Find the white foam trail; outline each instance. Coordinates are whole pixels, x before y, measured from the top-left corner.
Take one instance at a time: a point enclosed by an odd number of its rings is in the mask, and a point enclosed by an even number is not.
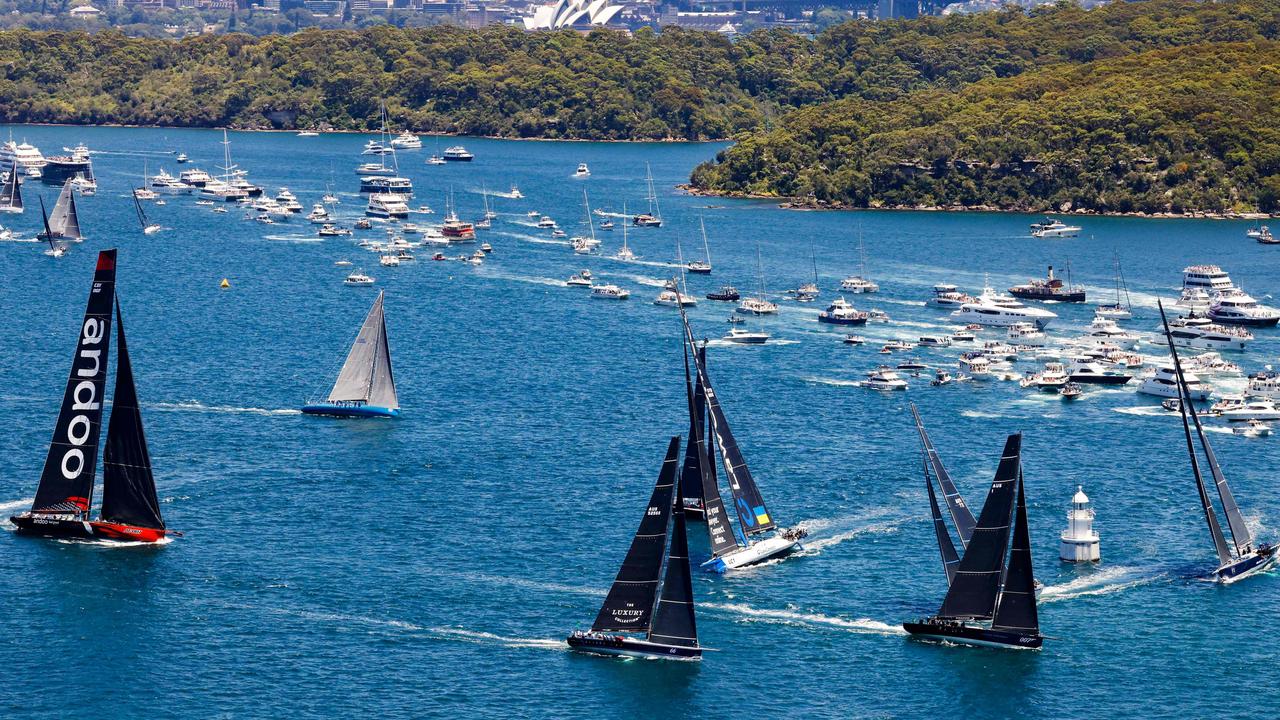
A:
[[[876,299],[876,302],[880,302],[894,304],[916,307],[925,307],[928,302],[913,300],[904,300],[882,297]]]
[[[535,590],[560,592],[593,596],[602,596],[606,594],[601,589],[582,586],[574,586],[515,578],[482,574],[465,574],[465,578],[478,581],[524,588]]]
[[[1129,407],[1111,408],[1116,412],[1131,415],[1153,417],[1167,416],[1174,417],[1178,417],[1177,413],[1172,413],[1159,406],[1137,406],[1133,407]]]
[[[565,281],[552,278],[529,276],[512,275],[503,273],[493,273],[485,272],[483,276],[491,278],[550,286],[563,288],[568,287]]]
[[[806,556],[817,555],[828,548],[867,534],[888,534],[897,532],[899,525],[906,521],[906,517],[894,520],[877,522],[867,525],[851,527],[841,532],[827,536],[811,537],[802,542],[803,550],[800,555]],[[800,526],[806,529],[812,528],[804,522],[800,522]],[[868,517],[856,518],[856,521],[865,521]]]
[[[1038,596],[1041,603],[1050,603],[1084,597],[1112,594],[1124,590],[1158,581],[1166,577],[1164,572],[1153,575],[1135,575],[1142,572],[1140,568],[1117,567],[1106,569],[1080,577],[1065,583],[1045,587]]]
[[[3,242],[26,243],[32,243],[43,242],[35,238],[11,237]]]
[[[166,536],[154,542],[105,540],[78,538],[54,538],[53,541],[64,544],[85,545],[106,549],[161,546],[173,542],[173,536]]]
[[[810,376],[802,378],[803,381],[816,384],[822,384],[843,387],[861,387],[861,381]]]
[[[30,506],[34,501],[34,497],[28,498],[2,503],[0,503],[0,513],[7,515],[9,511],[24,509]]]
[[[974,410],[961,410],[961,415],[965,417],[980,419],[998,419],[1004,417],[1004,416],[1000,414]]]
[[[208,406],[193,400],[177,403],[147,403],[146,408],[167,411],[187,411],[233,413],[246,413],[271,416],[280,415],[298,415],[302,412],[297,409],[269,409],[249,407],[215,406]]]
[[[701,603],[700,608],[716,610],[737,614],[747,621],[759,621],[806,627],[823,626],[842,629],[849,632],[888,635],[905,635],[905,631],[901,627],[866,618],[850,619],[813,613],[806,613],[789,610],[762,609],[736,603]]]
[[[452,639],[481,644],[496,643],[506,647],[521,648],[533,648],[559,650],[567,650],[569,646],[562,640],[539,638],[524,638],[503,636],[487,632],[469,630],[461,628],[431,628],[429,632]]]

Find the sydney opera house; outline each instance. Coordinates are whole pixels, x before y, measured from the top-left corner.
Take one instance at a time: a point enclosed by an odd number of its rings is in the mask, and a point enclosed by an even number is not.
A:
[[[609,4],[608,0],[560,0],[553,4],[541,6],[536,9],[533,16],[522,18],[526,30],[538,30],[572,28],[586,28],[594,26],[602,26],[614,19],[623,8],[619,5]]]

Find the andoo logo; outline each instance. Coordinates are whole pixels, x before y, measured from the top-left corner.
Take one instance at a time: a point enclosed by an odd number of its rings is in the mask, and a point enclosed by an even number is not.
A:
[[[92,430],[92,424],[85,412],[98,410],[100,405],[94,380],[99,374],[102,368],[101,349],[89,347],[101,344],[106,331],[106,323],[98,319],[90,318],[85,321],[82,331],[82,338],[75,362],[75,377],[82,378],[72,390],[72,410],[80,412],[69,421],[66,431],[66,441],[73,446],[64,453],[61,464],[62,475],[69,480],[77,478],[85,468],[85,458],[81,448],[87,441]]]

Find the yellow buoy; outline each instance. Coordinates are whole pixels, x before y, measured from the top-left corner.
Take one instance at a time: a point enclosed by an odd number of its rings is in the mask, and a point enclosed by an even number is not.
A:
[[[223,278],[220,284],[221,289],[226,289],[230,288],[230,284],[228,278]]]

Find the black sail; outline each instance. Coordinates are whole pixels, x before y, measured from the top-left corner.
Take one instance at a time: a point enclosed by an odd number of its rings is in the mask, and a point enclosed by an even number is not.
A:
[[[939,508],[930,475],[929,464],[926,458],[924,465],[924,476],[930,504],[931,515],[948,585],[953,581],[959,561],[959,557]]]
[[[735,506],[744,534],[751,535],[767,531],[776,527],[735,439],[707,374],[705,365],[699,365],[699,375],[704,387],[711,429],[720,450],[724,471],[734,499]]]
[[[993,629],[1039,634],[1039,629],[1029,533],[1022,475],[1019,471],[1017,483],[1017,501],[1012,543],[1003,587],[992,625]]]
[[[686,523],[681,492],[677,486],[675,496],[670,548],[667,561],[666,570],[649,635],[651,641],[677,646],[694,647],[698,645],[687,538]]]
[[[932,467],[936,476],[952,521],[963,547],[967,546],[976,523],[975,519],[951,478],[924,427],[920,415],[912,402],[911,408],[928,462]]]
[[[38,512],[83,512],[88,510],[91,501],[100,433],[110,340],[110,329],[115,287],[116,250],[111,249],[99,253],[92,287],[83,320],[79,328],[78,341],[59,414],[32,509]]]
[[[595,632],[626,631],[645,632],[649,630],[659,585],[667,541],[679,458],[680,439],[677,435],[671,439],[667,453],[644,516],[625,559],[592,627]]]
[[[686,346],[686,393],[693,392],[690,401],[690,424],[684,459],[680,477],[680,494],[685,498],[701,500],[703,496],[702,479],[702,467],[706,459],[706,449],[702,441],[706,412],[704,390],[699,376],[690,390],[687,351]],[[705,361],[705,347],[697,350],[700,361]]]
[[[9,176],[0,194],[0,207],[20,212],[23,208],[23,203],[21,191],[21,173],[15,161],[9,169]]]
[[[1020,470],[1020,433],[1008,436],[999,466],[970,541],[961,560],[939,613],[943,617],[966,619],[990,619],[994,612],[1005,566],[1017,481]]]
[[[706,462],[700,463],[701,496],[703,500],[704,519],[713,556],[717,557],[737,549],[738,543],[725,510],[716,474],[714,458],[714,441],[710,423],[707,423],[707,431],[705,439],[700,433],[697,437],[698,455]],[[685,346],[686,389],[690,386],[689,356],[688,351],[693,344],[691,332],[685,322],[686,341]],[[705,348],[698,353],[697,357],[705,361]],[[700,371],[698,377],[698,385],[702,386]]]
[[[103,453],[103,491],[101,517],[103,521],[141,527],[160,529],[165,527],[160,511],[125,335],[121,312],[117,301],[116,308],[117,332],[117,360],[116,381],[112,399],[112,407]]]

